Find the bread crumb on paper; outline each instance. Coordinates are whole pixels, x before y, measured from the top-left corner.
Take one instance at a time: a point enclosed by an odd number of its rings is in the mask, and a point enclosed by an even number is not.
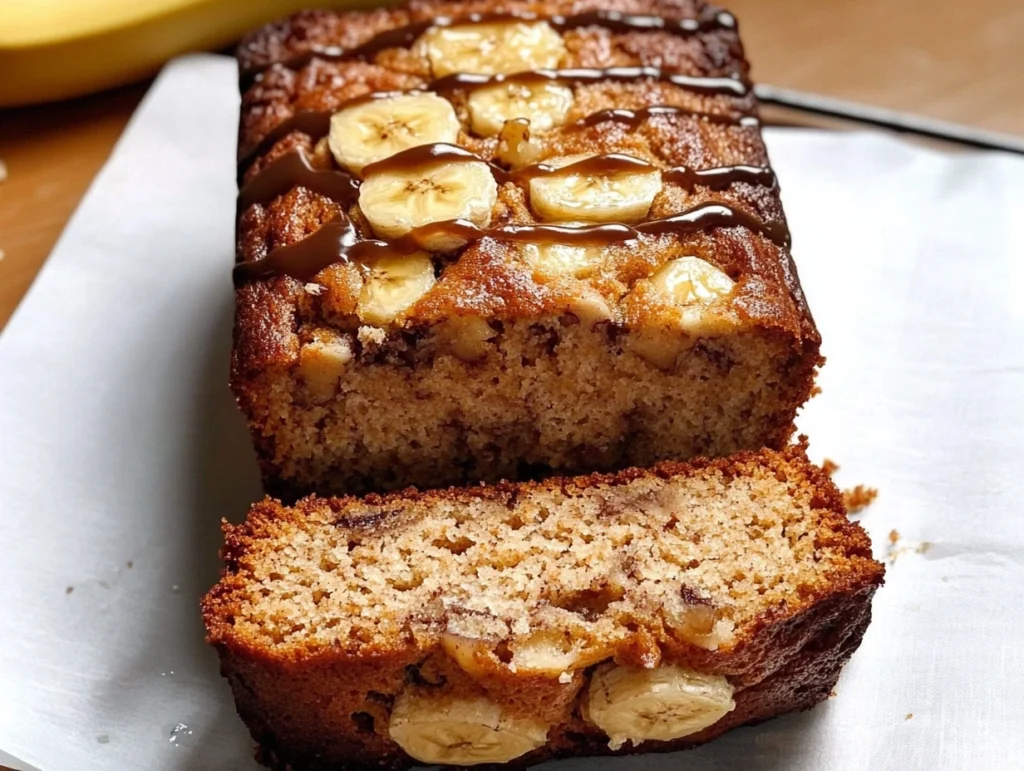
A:
[[[887,560],[889,564],[894,564],[899,557],[907,553],[925,554],[932,548],[933,544],[929,541],[922,541],[915,544],[900,545],[901,539],[901,534],[893,528],[888,537]]]
[[[878,495],[878,490],[864,485],[856,485],[854,488],[843,490],[843,499],[849,514],[853,514],[858,513],[869,506],[875,499]]]
[[[842,490],[843,500],[849,514],[855,514],[863,510],[873,502],[878,494],[878,489],[859,484],[852,488]],[[840,469],[840,465],[830,458],[825,458],[822,463],[822,471],[832,479]]]

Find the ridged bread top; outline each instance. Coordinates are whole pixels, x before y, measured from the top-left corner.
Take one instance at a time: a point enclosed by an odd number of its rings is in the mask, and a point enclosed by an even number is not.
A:
[[[238,49],[243,91],[239,147],[241,192],[238,229],[239,303],[235,366],[243,372],[294,361],[301,343],[372,330],[375,341],[440,330],[464,349],[500,322],[558,317],[624,334],[716,335],[754,328],[773,331],[815,348],[819,341],[790,258],[785,219],[757,119],[757,107],[734,22],[701,2],[422,2],[365,12],[308,11],[249,35]],[[417,156],[388,166],[388,142],[376,155],[389,122],[444,151],[432,161]],[[662,19],[663,30],[616,22],[623,17]],[[335,260],[324,260],[346,236],[361,243]],[[431,228],[455,218],[465,227],[439,237]],[[551,225],[588,230],[584,238],[544,230]],[[466,71],[482,73],[483,83],[458,79]]]

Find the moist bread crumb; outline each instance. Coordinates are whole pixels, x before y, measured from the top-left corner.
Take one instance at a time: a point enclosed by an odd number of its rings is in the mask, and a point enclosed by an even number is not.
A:
[[[749,222],[785,232],[785,217],[758,124],[756,98],[745,84],[749,69],[734,25],[714,7],[691,0],[504,2],[427,0],[369,12],[307,11],[248,35],[238,50],[242,82],[237,260],[251,272],[238,283],[231,383],[252,432],[267,491],[280,497],[438,486],[616,469],[666,460],[784,446],[793,434],[793,418],[812,390],[821,345],[784,238],[772,238]],[[441,74],[417,44],[379,49],[372,56],[340,60],[310,52],[327,48],[354,49],[404,26],[475,13],[589,14],[605,11],[709,22],[692,35],[588,24],[560,32],[558,68],[659,67],[691,80],[679,83],[652,76],[568,84],[572,103],[561,124],[527,131],[533,163],[590,154],[630,156],[664,172],[684,166],[698,173],[747,169],[748,175],[725,184],[665,182],[640,226],[705,206],[733,207],[749,223],[654,234],[601,247],[579,264],[541,254],[536,245],[484,236],[454,251],[419,255],[424,270],[414,273],[421,293],[391,315],[370,299],[375,267],[365,260],[338,261],[309,276],[259,272],[269,257],[349,221],[361,240],[377,237],[363,208],[323,193],[311,179],[337,182],[344,171],[324,136],[302,118],[320,114],[324,125],[366,94],[428,88]],[[497,137],[476,134],[469,106],[473,91],[459,87],[439,94],[450,102],[460,128],[451,144],[507,171],[517,166]],[[489,219],[494,228],[540,225],[532,183],[501,181]],[[685,302],[663,292],[664,272],[681,259],[696,260],[717,278],[721,297]],[[297,176],[276,187],[265,181],[298,155],[306,156],[312,177]],[[595,115],[655,109],[632,124]],[[724,81],[739,90],[701,88],[711,80]]]
[[[624,671],[632,677],[651,671],[713,681],[733,706],[697,731],[668,741],[611,741],[621,752],[670,750],[704,742],[730,728],[811,706],[827,697],[870,620],[870,599],[884,576],[862,528],[846,519],[839,491],[797,448],[687,464],[671,463],[616,474],[347,499],[309,497],[290,509],[270,499],[255,505],[244,525],[225,525],[225,575],[204,600],[204,618],[243,717],[272,767],[319,771],[340,766],[404,768],[416,762],[395,740],[409,735],[408,712],[426,698],[438,704],[497,710],[503,727],[529,722],[521,761],[611,752],[590,692],[596,677]]]

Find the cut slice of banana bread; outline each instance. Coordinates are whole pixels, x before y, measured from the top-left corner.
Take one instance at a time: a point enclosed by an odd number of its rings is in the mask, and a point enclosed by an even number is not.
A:
[[[520,0],[416,0],[406,5],[364,12],[309,11],[251,34],[238,49],[242,77],[235,336],[231,384],[250,425],[268,491],[286,497],[530,478],[550,472],[579,473],[786,445],[796,411],[811,393],[820,342],[793,265],[779,191],[760,132],[757,104],[732,16],[697,0],[551,0],[542,4]]]
[[[542,482],[340,499],[306,498],[290,509],[270,499],[254,506],[245,525],[226,526],[225,573],[204,601],[205,622],[242,715],[271,766],[302,771],[440,763],[533,762],[552,757],[685,748],[708,740],[731,728],[811,706],[828,696],[869,623],[871,597],[884,578],[862,527],[846,519],[840,494],[828,477],[796,448],[728,458]]]

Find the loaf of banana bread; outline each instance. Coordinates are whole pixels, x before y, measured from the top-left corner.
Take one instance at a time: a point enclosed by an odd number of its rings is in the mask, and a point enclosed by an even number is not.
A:
[[[242,717],[262,748],[261,758],[274,768],[313,771],[347,768],[404,768],[417,763],[530,763],[551,757],[679,749],[704,742],[731,728],[812,706],[828,696],[869,623],[871,598],[884,576],[862,528],[846,519],[841,496],[827,476],[795,446],[782,453],[771,451],[575,478],[356,498],[306,498],[290,509],[270,499],[254,506],[243,526],[226,525],[225,572],[203,603],[209,642],[216,646]]]
[[[306,12],[250,35],[239,48],[242,90],[236,322],[231,383],[251,428],[268,490],[285,497],[448,484],[650,465],[654,461],[786,445],[796,410],[810,396],[820,340],[797,281],[777,185],[760,134],[756,104],[733,17],[696,0],[425,1],[366,12]]]

